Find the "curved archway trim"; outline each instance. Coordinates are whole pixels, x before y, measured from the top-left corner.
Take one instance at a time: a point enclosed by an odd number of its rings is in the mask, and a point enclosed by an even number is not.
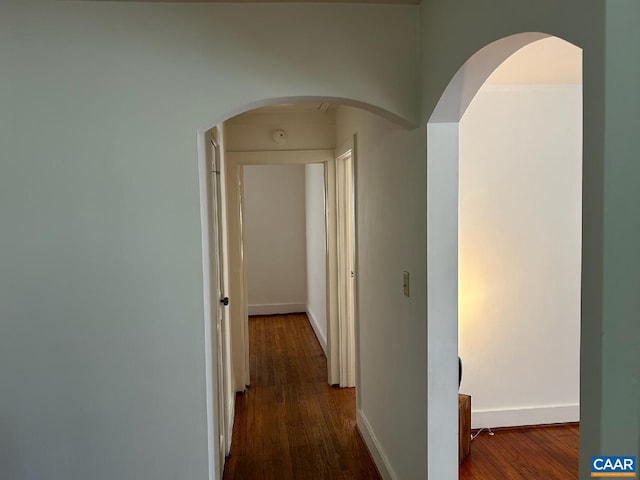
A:
[[[428,123],[446,123],[457,122],[461,119],[470,103],[489,76],[509,57],[522,48],[534,42],[552,36],[546,33],[534,32],[527,32],[506,37],[496,41],[484,47],[474,54],[457,72],[445,90],[431,116]]]
[[[238,106],[228,111],[223,115],[219,117],[213,118],[199,129],[200,133],[210,130],[213,126],[218,125],[227,120],[235,116],[258,108],[282,104],[295,103],[308,103],[321,102],[344,106],[348,106],[362,109],[386,119],[406,129],[413,129],[417,127],[416,122],[411,119],[406,118],[381,107],[369,103],[354,99],[341,97],[336,97],[316,95],[294,96],[272,97],[254,100]]]

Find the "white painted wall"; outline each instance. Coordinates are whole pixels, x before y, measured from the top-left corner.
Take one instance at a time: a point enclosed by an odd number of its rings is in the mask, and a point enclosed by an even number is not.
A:
[[[358,424],[385,478],[410,479],[427,478],[426,401],[426,271],[423,267],[426,263],[426,219],[423,208],[426,203],[425,129],[408,132],[378,117],[358,109],[343,107],[337,111],[337,140],[340,145],[356,132],[356,187],[357,287],[358,317],[356,326],[359,337],[357,364]],[[403,270],[409,271],[411,276],[411,298],[403,295]]]
[[[254,315],[298,312],[306,311],[307,297],[306,227],[305,216],[305,165],[256,165],[244,167],[244,250],[248,289],[249,314]]]
[[[250,104],[284,96],[344,97],[373,104],[410,119],[417,117],[417,6],[248,4],[188,4],[145,2],[0,2],[0,225],[0,380],[0,462],[3,478],[62,480],[206,479],[207,467],[201,226],[199,207],[197,134]],[[341,35],[327,35],[327,24]]]
[[[473,427],[552,423],[578,420],[580,321],[582,91],[580,85],[493,85],[483,86],[460,123],[459,298],[460,305],[459,350],[464,363],[464,374],[461,391],[473,396]]]
[[[306,223],[307,309],[307,314],[325,354],[327,353],[327,268],[326,236],[324,164],[310,164],[305,166],[305,180],[306,184],[305,193]]]

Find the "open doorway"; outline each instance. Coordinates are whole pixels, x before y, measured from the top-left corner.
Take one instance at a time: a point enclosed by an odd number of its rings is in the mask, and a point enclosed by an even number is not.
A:
[[[277,165],[256,165],[242,166],[243,259],[246,267],[248,315],[257,316],[307,312],[307,271],[308,255],[316,253],[307,249],[305,164]]]
[[[419,385],[414,395],[405,399],[402,411],[390,416],[383,405],[394,406],[396,397],[392,393],[405,385],[407,376],[420,375],[423,363],[415,351],[426,352],[423,346],[426,324],[416,320],[424,317],[425,307],[420,294],[410,299],[403,291],[403,271],[412,271],[413,292],[423,292],[425,287],[425,274],[419,269],[413,270],[412,264],[423,265],[425,253],[423,249],[426,227],[423,217],[409,208],[398,211],[388,197],[391,192],[401,192],[402,201],[410,205],[423,199],[424,162],[419,165],[418,171],[408,183],[403,175],[416,167],[415,159],[424,144],[424,132],[406,130],[406,124],[369,106],[357,105],[364,108],[337,107],[336,124],[332,130],[337,139],[351,139],[354,148],[356,132],[358,136],[358,150],[368,160],[358,167],[358,181],[364,188],[354,189],[359,209],[358,230],[364,229],[362,236],[355,238],[364,261],[359,262],[360,276],[356,275],[357,297],[364,299],[354,310],[362,310],[362,325],[356,317],[356,382],[359,386],[353,408],[357,415],[344,424],[358,439],[356,450],[362,451],[362,441],[384,478],[395,470],[401,474],[407,464],[407,475],[423,477],[427,462],[420,462],[416,465],[402,463],[393,468],[387,459],[393,453],[382,447],[383,437],[401,435],[405,439],[402,451],[416,459],[425,451],[422,432],[426,430],[426,418],[414,412],[422,412],[426,401],[426,390]],[[233,317],[233,308],[241,316],[240,323],[230,317],[230,342],[232,391],[246,389],[248,349],[237,348],[237,342],[243,343],[243,320],[247,315],[241,282],[244,272],[233,263],[234,255],[242,259],[241,250],[228,234],[226,261],[233,265],[229,269],[229,311]],[[241,169],[256,162],[257,158],[274,154],[258,148],[250,147],[240,151],[223,148],[224,196],[227,227],[240,230],[243,220],[241,213],[242,197],[238,188],[242,183]],[[295,142],[298,138],[293,131],[304,122],[295,122],[284,129],[289,135],[287,141],[297,151],[279,151],[280,163],[294,162],[304,158],[306,163],[329,165],[326,170],[327,204],[335,197],[335,159],[339,155],[334,146],[303,149]],[[333,262],[327,262],[328,278],[337,278],[337,268]],[[336,320],[337,302],[328,302],[327,313]],[[388,376],[391,372],[403,365],[407,366],[406,375]],[[222,141],[228,146],[232,133],[226,124]],[[411,230],[416,236],[397,236],[396,231]],[[326,370],[323,387],[337,392],[349,390],[327,387]],[[327,209],[327,218],[335,214],[335,206]],[[275,132],[271,131],[264,138],[271,142]],[[328,250],[336,247],[336,241],[328,241]],[[387,255],[372,254],[376,251],[387,251]],[[231,331],[235,328],[241,328],[239,336]],[[243,400],[241,395],[235,398],[237,404]],[[381,351],[387,352],[388,356],[380,356]],[[395,449],[393,441],[388,447]],[[390,243],[395,246],[389,252]]]
[[[457,478],[457,415],[454,398],[457,376],[458,318],[460,322],[460,351],[464,363],[463,387],[476,392],[475,428],[572,422],[578,421],[579,345],[579,324],[582,136],[581,111],[581,50],[546,34],[530,33],[504,38],[482,49],[459,70],[441,99],[428,125],[428,224],[429,372],[429,436],[438,431],[438,442],[430,442],[429,455],[443,460],[429,465],[430,475],[440,478]],[[554,51],[561,69],[532,64]],[[517,52],[522,53],[521,62],[508,70],[498,71],[507,59],[517,61]],[[579,66],[577,74],[566,69],[576,61]],[[556,46],[572,58],[570,62],[555,50]],[[570,77],[569,83],[556,80],[565,74]]]
[[[319,121],[312,129],[313,119],[333,116],[325,111],[307,111],[305,107],[274,106],[269,108],[245,113],[225,123],[228,218],[237,216],[236,232],[229,232],[230,243],[236,244],[239,276],[243,299],[241,305],[231,304],[243,316],[244,332],[237,340],[245,340],[245,370],[240,373],[245,382],[236,389],[247,392],[237,397],[236,419],[238,430],[233,437],[255,436],[255,442],[270,442],[269,433],[259,427],[264,423],[286,432],[286,436],[306,435],[306,431],[316,428],[331,450],[339,450],[336,440],[353,442],[355,450],[365,453],[364,442],[357,433],[355,389],[332,388],[328,384],[356,387],[355,314],[355,184],[354,174],[355,150],[353,141],[345,142],[344,148],[335,149],[335,123]],[[233,445],[227,478],[238,478],[249,474],[249,465],[232,457],[250,457],[255,451],[236,441]],[[326,464],[323,476],[338,468],[355,474],[363,464],[376,471],[367,453],[351,466]],[[286,443],[276,447],[283,453],[283,463],[295,473],[303,456],[292,457]],[[265,395],[280,414],[272,416],[261,408]],[[312,458],[306,466],[307,474],[320,467]],[[259,418],[252,426],[245,424],[254,410]],[[309,456],[316,448],[310,443],[303,451]],[[324,371],[318,385],[319,366]],[[325,452],[327,459],[336,453]],[[293,426],[289,417],[298,419]],[[306,129],[297,130],[306,121]]]
[[[225,122],[226,149],[225,153],[228,231],[232,286],[234,291],[231,307],[231,333],[234,355],[235,387],[238,392],[251,384],[248,329],[247,322],[250,315],[260,313],[306,312],[327,358],[327,383],[355,387],[355,257],[354,180],[352,167],[355,157],[354,140],[345,142],[340,149],[336,149],[334,115],[327,104],[286,104],[250,111]],[[297,266],[298,274],[288,272],[279,280],[268,281],[269,269],[264,267],[251,277],[248,269],[265,263],[258,252],[257,237],[248,238],[248,214],[262,222],[267,229],[278,221],[270,221],[262,214],[252,211],[267,206],[269,202],[282,195],[282,189],[270,196],[268,191],[256,194],[265,196],[265,202],[255,201],[249,208],[246,188],[260,184],[258,171],[267,172],[275,165],[282,169],[296,170],[316,190],[322,187],[313,198],[308,196],[301,200],[290,199],[289,203],[305,204],[316,224],[306,226],[324,236],[321,243],[307,231],[307,252],[302,242],[283,253],[266,259],[266,264],[285,260]],[[277,180],[270,181],[263,176],[264,189],[277,188]],[[260,278],[266,290],[249,285]],[[278,208],[286,218],[288,209],[282,206]],[[274,289],[287,293],[278,298]],[[252,255],[255,261],[253,267],[248,267]],[[348,166],[337,173],[337,165]],[[287,255],[301,258],[293,262]],[[318,220],[325,222],[321,229]],[[342,207],[337,207],[340,198]]]
[[[460,122],[459,263],[459,352],[466,368],[461,391],[471,394],[474,400],[472,427],[497,427],[576,422],[579,418],[579,380],[581,237],[582,115],[581,57],[579,49],[554,36],[525,46],[498,67],[479,91]],[[523,74],[522,64],[530,66],[529,73]]]

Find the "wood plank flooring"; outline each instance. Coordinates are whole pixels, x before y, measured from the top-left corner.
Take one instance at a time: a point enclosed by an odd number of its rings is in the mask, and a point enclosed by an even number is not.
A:
[[[350,479],[376,479],[380,478],[355,427],[355,390],[330,387],[326,383],[326,361],[305,314],[251,317],[249,321],[250,338],[251,388],[236,397],[236,412],[231,453],[225,467],[224,480]],[[493,437],[484,433],[472,442],[471,453],[459,469],[459,480],[574,480],[578,478],[578,449],[579,435],[577,425],[497,430]]]
[[[231,450],[225,466],[224,479],[276,479],[280,480],[295,479],[380,479],[379,475],[355,426],[355,389],[341,389],[327,385],[326,359],[305,314],[250,317],[249,322],[251,385],[247,392],[236,396],[236,410]]]
[[[579,429],[577,425],[553,426],[496,430],[494,436],[489,436],[485,431],[472,442],[470,454],[459,468],[459,480],[576,480],[578,476]]]

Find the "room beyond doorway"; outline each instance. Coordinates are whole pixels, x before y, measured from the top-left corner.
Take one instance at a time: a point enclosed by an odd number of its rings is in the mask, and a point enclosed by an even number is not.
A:
[[[460,121],[459,162],[459,353],[465,367],[461,391],[473,397],[472,428],[535,425],[579,421],[580,317],[582,209],[582,66],[580,49],[558,38],[550,37],[532,43],[519,50],[497,67],[479,90]]]
[[[428,256],[427,289],[429,315],[428,330],[428,362],[431,375],[428,379],[429,458],[437,458],[443,461],[428,464],[429,475],[441,478],[455,478],[457,474],[456,444],[457,440],[455,399],[458,365],[457,356],[459,304],[458,263],[460,163],[461,141],[460,122],[480,89],[494,71],[507,59],[524,47],[552,37],[549,33],[527,32],[503,38],[484,47],[470,57],[451,80],[429,120],[427,128],[428,143],[427,166],[429,173],[427,177],[427,232]],[[564,405],[545,404],[543,410],[566,415]],[[487,357],[491,357],[491,342],[479,342],[486,348],[480,352]],[[530,342],[526,341],[509,346],[514,350],[530,348]],[[532,265],[542,264],[548,259],[531,256]],[[529,405],[520,401],[512,406],[524,410]],[[577,46],[569,45],[580,57],[582,52]],[[526,222],[527,214],[523,209],[520,218]],[[477,325],[484,333],[492,331]],[[520,369],[521,377],[526,377],[525,370]],[[545,298],[538,298],[537,303],[544,303]],[[553,419],[548,422],[570,421]],[[496,310],[502,305],[494,302]],[[553,336],[553,328],[546,333]],[[503,205],[509,207],[508,199]],[[579,212],[575,218],[580,221]],[[581,162],[582,151],[578,154]]]

